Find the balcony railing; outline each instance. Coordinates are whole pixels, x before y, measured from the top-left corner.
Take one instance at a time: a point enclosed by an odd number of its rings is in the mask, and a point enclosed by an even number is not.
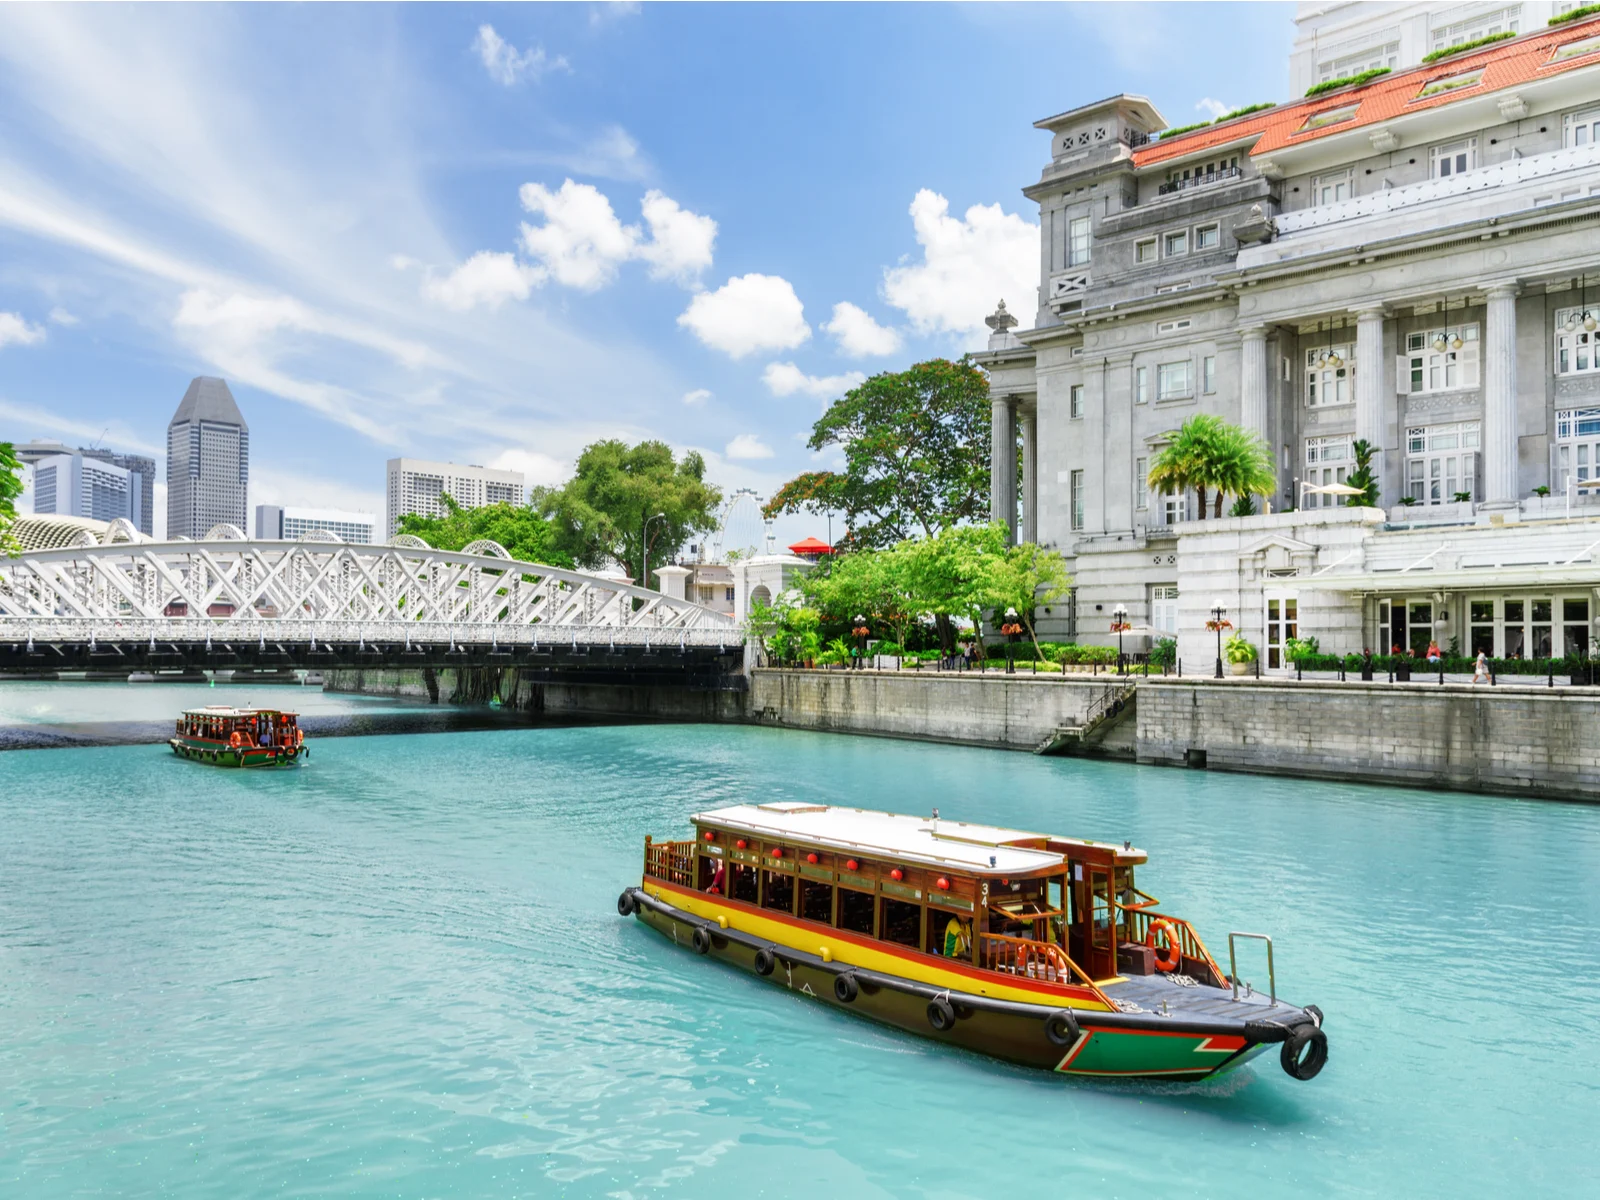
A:
[[[1156,193],[1163,196],[1194,188],[1208,186],[1240,178],[1244,175],[1241,167],[1229,167],[1220,170],[1195,175],[1188,178],[1176,180],[1160,185]]]

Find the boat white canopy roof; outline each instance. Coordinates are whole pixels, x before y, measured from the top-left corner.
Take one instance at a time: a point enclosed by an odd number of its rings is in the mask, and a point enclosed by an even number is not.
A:
[[[985,875],[1020,875],[1062,866],[1067,855],[1013,843],[1044,840],[1082,845],[1102,845],[1077,839],[1064,839],[1045,834],[952,820],[791,801],[736,805],[693,815],[694,822],[735,828],[778,840],[791,839],[877,859],[891,859]],[[1125,860],[1144,861],[1144,853],[1130,847],[1104,845]]]
[[[286,710],[263,708],[244,708],[228,705],[214,705],[183,710],[185,716],[210,717],[247,717],[265,713],[293,716],[297,714]]]

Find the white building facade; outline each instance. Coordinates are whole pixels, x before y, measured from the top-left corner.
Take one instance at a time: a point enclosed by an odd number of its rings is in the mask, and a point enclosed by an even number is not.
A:
[[[1286,669],[1282,642],[1309,633],[1337,652],[1413,645],[1425,619],[1428,636],[1507,656],[1586,647],[1600,606],[1600,500],[1600,22],[1592,19],[1533,29],[1517,38],[1170,138],[1149,101],[1125,94],[1036,123],[1051,134],[1051,162],[1025,194],[1041,205],[1041,285],[1031,330],[998,312],[986,354],[994,413],[993,507],[1021,538],[1055,546],[1070,559],[1077,582],[1076,600],[1040,617],[1052,634],[1107,642],[1112,609],[1177,637],[1186,658],[1210,660],[1207,613],[1219,601],[1273,669]],[[1278,465],[1272,515],[1201,521],[1192,496],[1154,495],[1144,479],[1170,432],[1195,413],[1215,413],[1262,436]],[[1337,498],[1304,491],[1348,476],[1357,438],[1375,447],[1382,511],[1334,508]]]
[[[462,508],[471,509],[499,503],[524,504],[526,494],[525,477],[519,472],[406,458],[396,458],[387,461],[386,514],[386,537],[396,536],[401,516],[411,514],[429,517],[442,517],[449,513],[442,497],[447,494]]]
[[[32,490],[34,513],[76,516],[105,522],[126,518],[135,528],[148,527],[149,516],[143,512],[144,489],[137,474],[114,464],[78,453],[48,455],[33,461]]]
[[[297,540],[308,534],[318,532],[329,533],[350,544],[369,544],[375,542],[376,518],[373,514],[342,510],[268,505],[257,505],[255,511],[255,538],[267,540]]]

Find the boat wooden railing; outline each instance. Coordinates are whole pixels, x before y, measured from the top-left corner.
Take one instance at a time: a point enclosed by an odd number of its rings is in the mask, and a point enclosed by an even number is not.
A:
[[[692,840],[656,842],[646,838],[644,875],[686,887],[693,887],[693,853],[695,844]]]
[[[999,934],[983,933],[979,935],[979,965],[988,970],[1049,982],[1064,984],[1079,983],[1092,989],[1108,1008],[1113,1007],[1093,981],[1058,945]]]
[[[1183,958],[1193,963],[1202,964],[1210,969],[1213,978],[1204,981],[1215,986],[1224,986],[1224,974],[1209,952],[1199,934],[1189,922],[1181,918],[1154,910],[1154,906],[1160,901],[1139,892],[1143,902],[1131,904],[1116,903],[1116,907],[1124,914],[1126,921],[1126,937],[1128,941],[1142,943],[1147,940],[1150,927],[1155,921],[1163,921],[1176,932]]]

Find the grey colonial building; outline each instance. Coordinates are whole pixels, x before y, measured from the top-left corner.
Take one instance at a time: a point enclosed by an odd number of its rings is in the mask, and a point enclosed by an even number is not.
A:
[[[1031,329],[1020,330],[1001,307],[982,365],[990,372],[994,427],[994,507],[1022,538],[1053,545],[1070,558],[1078,583],[1075,602],[1048,615],[1055,633],[1107,641],[1112,609],[1125,604],[1134,623],[1174,634],[1186,659],[1210,662],[1206,615],[1216,603],[1278,670],[1287,636],[1315,634],[1329,651],[1446,642],[1510,657],[1586,648],[1600,606],[1600,210],[1600,19],[1539,28],[1489,46],[1171,137],[1148,99],[1122,94],[1036,122],[1051,137],[1051,161],[1025,194],[1040,205],[1041,282]],[[1258,433],[1272,449],[1279,478],[1265,515],[1201,520],[1192,496],[1159,495],[1145,485],[1149,463],[1187,416],[1212,412]],[[1355,439],[1375,445],[1382,510],[1341,507],[1343,498],[1309,489],[1340,483],[1352,469]]]
[[[246,529],[249,449],[249,429],[225,381],[215,377],[197,377],[190,383],[168,428],[168,452],[167,537],[203,538],[216,525],[227,524],[242,532]]]

